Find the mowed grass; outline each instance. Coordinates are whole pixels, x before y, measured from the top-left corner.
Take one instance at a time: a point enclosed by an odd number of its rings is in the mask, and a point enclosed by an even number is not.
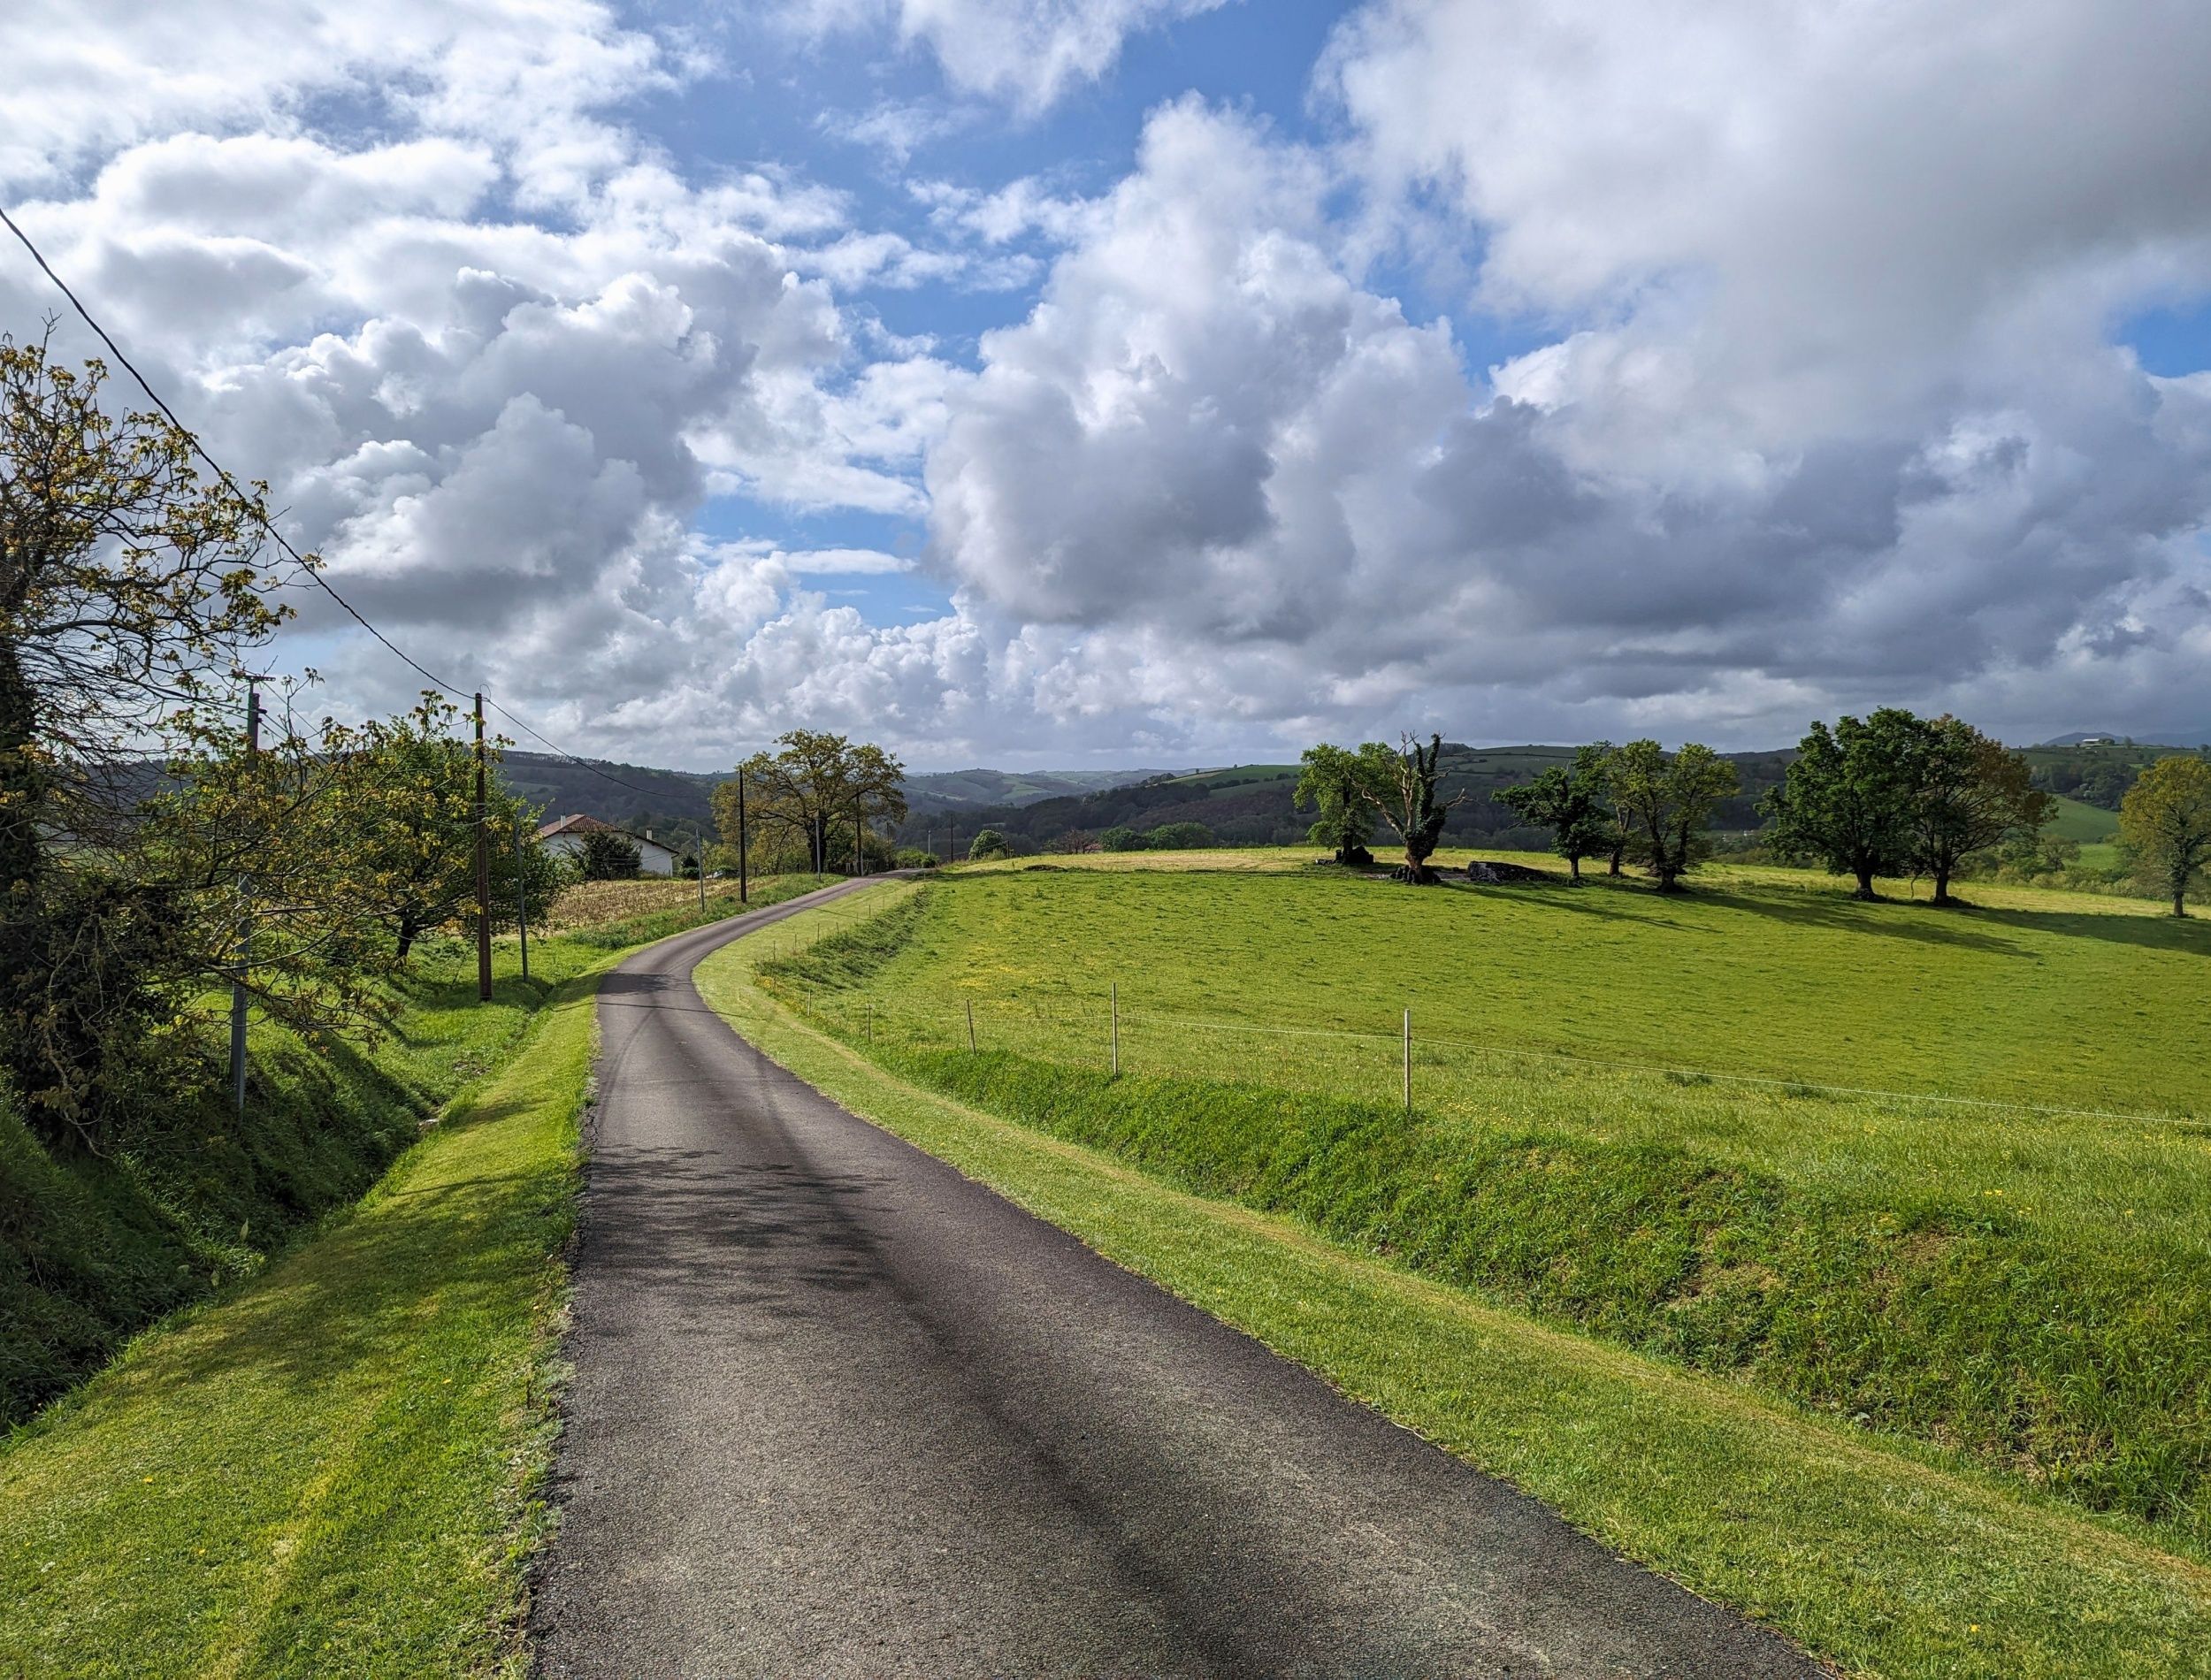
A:
[[[2211,1252],[2211,1073],[2200,1049],[2211,997],[2211,922],[2177,922],[2104,897],[1975,886],[1985,907],[1952,912],[1909,902],[1857,905],[1827,878],[1780,870],[1717,870],[1694,894],[1664,898],[1638,883],[1594,880],[1584,887],[1413,890],[1327,870],[1269,871],[1265,852],[1223,852],[1224,873],[1155,867],[960,870],[942,880],[915,934],[860,984],[822,990],[819,1003],[874,1017],[884,1042],[960,1045],[972,1002],[981,1044],[1072,1065],[1103,1067],[1109,1055],[1108,990],[1118,988],[1123,1071],[1260,1083],[1389,1102],[1400,1094],[1402,1012],[1413,1012],[1415,1103],[1427,1113],[1587,1130],[1610,1141],[1673,1142],[1787,1177],[1900,1198],[1984,1198],[2019,1218]]]
[[[1312,1222],[1188,1194],[1130,1165],[1121,1139],[1094,1149],[1049,1134],[1070,1113],[959,1101],[884,1064],[942,1055],[844,1040],[776,1002],[806,987],[820,1002],[836,971],[865,969],[851,950],[880,923],[812,913],[779,930],[807,966],[803,978],[782,945],[746,941],[709,958],[698,977],[709,1002],[774,1056],[831,1096],[1072,1232],[1108,1256],[1236,1325],[1474,1464],[1511,1479],[1620,1552],[1775,1626],[1850,1673],[1929,1679],[2196,1676],[2211,1669],[2211,1571],[2123,1521],[2090,1518],[2013,1479],[1960,1463],[1956,1455],[1888,1439],[1762,1397],[1754,1389],[1561,1331],[1415,1275],[1407,1256],[1381,1257],[1317,1238]],[[1155,1087],[1129,1104],[1171,1126],[1176,1109]],[[1018,1075],[1020,1058],[976,1056],[975,1066]],[[898,889],[868,903],[897,913]]]
[[[2138,1516],[2184,1548],[2211,1543],[2210,1126],[2175,1117],[2203,1101],[2193,1050],[2210,933],[2062,896],[1965,913],[1875,904],[1744,875],[1679,900],[1625,885],[1423,891],[1322,871],[1271,874],[1029,870],[952,875],[852,931],[765,970],[777,993],[911,1081],[1135,1161],[1184,1188],[1296,1216],[1330,1238],[1507,1303],[1896,1435],[1953,1449],[2092,1508]],[[1415,997],[1414,1113],[1404,1113],[1394,998]],[[2065,1025],[2069,997],[2122,995],[2105,1013],[2115,1047]],[[1120,986],[1121,1081],[1109,1080],[1108,985]],[[2053,1073],[2034,1079],[2045,1033],[2066,1035]]]
[[[547,1373],[562,1281],[557,1254],[572,1219],[577,1118],[588,1078],[594,979],[583,975],[565,985],[527,1053],[411,1151],[351,1216],[233,1295],[141,1339],[114,1365],[0,1450],[0,1671],[31,1676],[444,1674],[520,1670],[516,1559],[534,1532],[551,1422]]]
[[[546,1527],[540,1485],[550,1452],[565,1242],[578,1182],[578,1119],[588,1089],[598,974],[622,951],[696,921],[692,906],[661,906],[532,945],[532,982],[521,981],[515,941],[497,948],[493,1002],[476,1003],[472,951],[426,949],[394,1035],[305,1088],[272,1058],[305,1054],[256,1028],[256,1052],[279,1096],[310,1104],[334,1076],[443,1106],[442,1117],[360,1201],[270,1260],[265,1270],[144,1332],[116,1360],[0,1443],[0,1676],[418,1676],[527,1672],[521,1625],[524,1564]],[[810,890],[812,880],[788,876],[756,887],[756,905]]]

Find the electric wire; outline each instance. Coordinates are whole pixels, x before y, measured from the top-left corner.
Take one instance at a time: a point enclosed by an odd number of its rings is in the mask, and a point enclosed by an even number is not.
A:
[[[256,508],[256,516],[264,531],[305,575],[378,643],[442,694],[470,692],[438,676],[409,653],[347,599],[323,574],[320,564],[302,554],[243,490],[229,470],[215,460],[71,287],[51,266],[38,248],[4,209],[0,209],[0,220],[161,414],[186,438],[193,452],[241,501]],[[484,703],[567,763],[648,798],[657,796],[559,745],[487,693]]]

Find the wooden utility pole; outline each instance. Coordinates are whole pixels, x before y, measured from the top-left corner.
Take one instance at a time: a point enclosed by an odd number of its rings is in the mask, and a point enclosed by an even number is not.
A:
[[[491,950],[489,867],[487,838],[486,767],[483,695],[479,692],[474,696],[475,820],[475,855],[478,1001],[489,1001],[493,996]]]
[[[242,923],[236,951],[237,970],[233,985],[229,1070],[236,1111],[242,1115],[245,1106],[247,1065],[248,993],[244,984],[245,971],[250,957],[251,924],[249,920]],[[246,729],[249,775],[252,760],[257,753],[260,717],[258,677],[248,676]]]
[[[521,978],[526,983],[530,978],[527,912],[527,875],[523,820],[518,807],[515,815],[516,895],[520,940]]]
[[[860,810],[856,806],[854,815],[855,856],[853,874],[857,878],[866,874],[863,837],[864,819]]]
[[[748,887],[749,845],[746,821],[746,790],[744,768],[741,763],[737,772],[738,792],[740,906],[749,904]]]

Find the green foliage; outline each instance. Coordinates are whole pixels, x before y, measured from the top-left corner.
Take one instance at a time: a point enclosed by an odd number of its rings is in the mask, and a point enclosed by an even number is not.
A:
[[[1404,847],[1404,863],[1396,874],[1409,882],[1425,885],[1437,879],[1427,862],[1437,848],[1450,812],[1467,798],[1465,790],[1445,798],[1441,792],[1442,749],[1440,735],[1434,735],[1425,749],[1412,737],[1404,737],[1396,752],[1374,742],[1362,745],[1357,756],[1361,770],[1359,794],[1397,834]]]
[[[1909,789],[1909,848],[1912,864],[1932,876],[1936,904],[1950,903],[1949,883],[1967,859],[2016,835],[2039,832],[2050,813],[2051,795],[2035,787],[2026,759],[1956,718],[1948,716],[1917,723],[1907,774]]]
[[[2132,852],[2138,871],[2168,895],[2176,918],[2185,914],[2185,898],[2211,868],[2211,763],[2194,756],[2173,756],[2158,760],[2142,772],[2121,806],[2121,837]]]
[[[613,829],[593,829],[584,831],[578,857],[585,881],[633,880],[639,877],[642,867],[640,848],[626,835]]]
[[[980,861],[1010,855],[1005,836],[996,829],[985,828],[975,834],[971,843],[968,855],[970,860]]]
[[[1896,874],[1910,855],[1914,768],[1925,727],[1910,712],[1883,707],[1863,721],[1843,715],[1832,731],[1825,722],[1814,722],[1779,787],[1769,794],[1761,810],[1770,820],[1767,843],[1781,856],[1817,859],[1835,874],[1853,876],[1860,898],[1873,898],[1875,876]]]
[[[1738,790],[1736,767],[1699,743],[1686,744],[1679,753],[1667,756],[1655,740],[1642,739],[1617,749],[1603,760],[1603,775],[1630,856],[1651,871],[1663,892],[1678,891],[1679,878],[1710,854],[1710,840],[1706,829],[1715,806]]]
[[[1608,742],[1578,747],[1572,765],[1547,767],[1534,781],[1498,790],[1492,796],[1530,825],[1552,830],[1552,850],[1568,861],[1572,880],[1580,882],[1581,859],[1611,852],[1618,844],[1619,831],[1612,813],[1605,767],[1611,750]]]
[[[1124,825],[1107,828],[1099,836],[1099,844],[1102,851],[1108,852],[1125,852],[1141,849],[1143,841],[1136,829]]]
[[[1307,749],[1302,756],[1299,775],[1291,797],[1294,810],[1313,810],[1319,814],[1308,835],[1312,843],[1330,847],[1334,861],[1340,865],[1369,864],[1373,859],[1367,846],[1373,836],[1378,802],[1388,795],[1391,784],[1378,778],[1378,767],[1371,757],[1323,742]]]
[[[1158,825],[1141,836],[1143,850],[1161,851],[1169,851],[1201,850],[1212,847],[1215,843],[1213,833],[1205,824],[1193,821]]]
[[[883,823],[894,829],[907,818],[903,762],[876,745],[853,743],[842,735],[793,729],[779,738],[776,753],[759,752],[739,767],[746,790],[745,822],[755,844],[777,842],[803,848],[809,871],[826,874],[840,850],[856,873],[863,862],[854,844],[855,829]],[[725,843],[735,845],[739,837],[738,783],[734,777],[715,788],[714,808]]]

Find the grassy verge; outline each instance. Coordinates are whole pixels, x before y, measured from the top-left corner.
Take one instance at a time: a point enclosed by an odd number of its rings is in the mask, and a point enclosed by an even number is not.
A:
[[[1765,1399],[1746,1386],[1537,1323],[1391,1263],[1320,1239],[1311,1223],[1185,1194],[1116,1157],[988,1112],[991,1057],[975,1058],[978,1103],[929,1089],[785,1012],[754,980],[767,952],[738,945],[708,961],[700,977],[711,1002],[770,1052],[828,1093],[1071,1231],[1106,1255],[1243,1329],[1474,1463],[1511,1479],[1608,1543],[1710,1596],[1738,1606],[1854,1672],[1890,1676],[2177,1676],[2211,1673],[2211,1572],[2177,1539],[2122,1517],[2095,1518],[1935,1446],[1893,1440]],[[797,941],[847,928],[844,920],[812,918],[787,926]]]
[[[493,1004],[476,1004],[472,973],[451,953],[427,952],[399,1034],[345,1075],[392,1107],[414,1141],[420,1103],[443,1102],[444,1115],[355,1206],[134,1340],[121,1356],[0,1443],[0,1676],[415,1676],[526,1671],[519,1630],[523,1566],[545,1523],[538,1490],[550,1449],[552,1355],[563,1284],[558,1253],[573,1219],[578,1118],[588,1085],[597,976],[620,950],[695,923],[695,905],[606,924],[532,945],[531,985],[520,982],[512,943],[501,949]],[[815,883],[791,877],[755,894],[755,903],[795,896]],[[311,1110],[287,1118],[302,1134],[343,1119]]]
[[[516,1551],[530,1543],[549,1424],[547,1369],[562,1279],[557,1254],[572,1218],[577,1119],[588,1079],[595,975],[585,972],[562,985],[528,1053],[452,1111],[350,1216],[228,1297],[142,1338],[113,1365],[9,1442],[0,1465],[0,1668],[30,1676],[417,1674],[516,1669]]]
[[[598,921],[532,944],[530,980],[522,979],[516,942],[499,942],[491,1003],[478,1003],[473,949],[448,938],[425,942],[406,974],[389,988],[392,1028],[371,1046],[340,1042],[320,1051],[260,1022],[252,1028],[249,1107],[234,1114],[213,1068],[197,1101],[149,1105],[107,1159],[50,1152],[0,1097],[0,1426],[19,1422],[102,1365],[126,1338],[166,1313],[256,1273],[305,1227],[359,1197],[417,1134],[419,1122],[500,1063],[557,989],[601,957],[739,910],[733,892],[708,902],[602,893]],[[783,876],[756,883],[754,905],[777,903],[816,886],[813,877]],[[662,882],[605,884],[667,889]]]

